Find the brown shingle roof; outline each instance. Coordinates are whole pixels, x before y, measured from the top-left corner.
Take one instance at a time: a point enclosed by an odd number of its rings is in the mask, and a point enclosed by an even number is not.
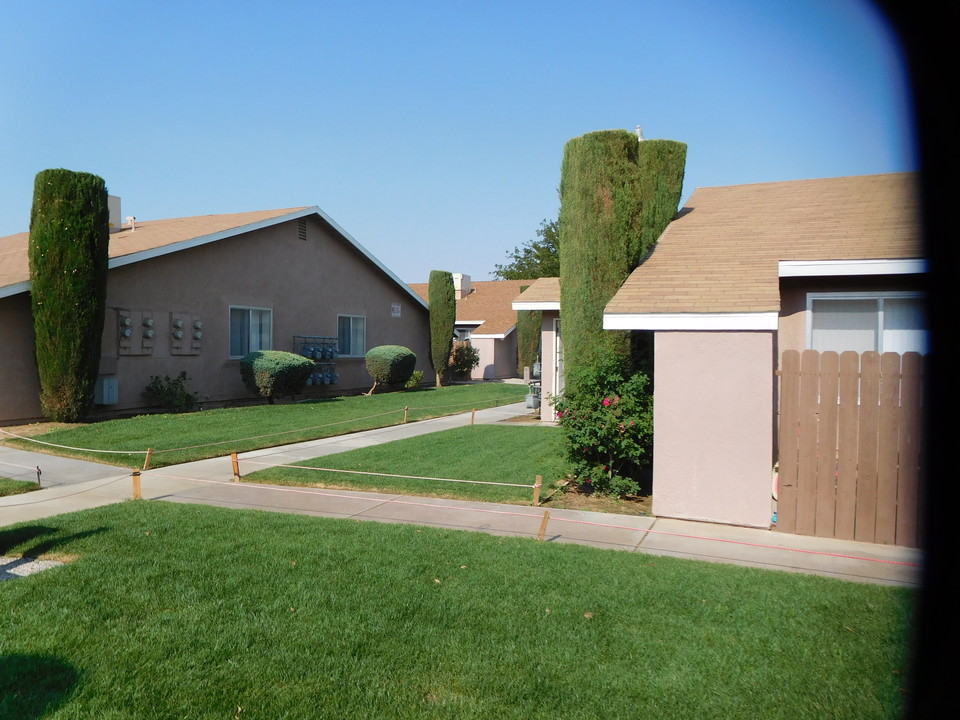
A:
[[[527,290],[514,299],[515,303],[522,303],[536,305],[555,304],[560,302],[560,285],[558,277],[537,278]]]
[[[472,293],[457,301],[456,319],[457,323],[481,323],[473,332],[482,335],[506,335],[515,327],[517,318],[516,311],[512,309],[511,303],[521,291],[521,287],[532,284],[534,280],[505,280],[501,281],[471,281]],[[416,283],[409,285],[411,289],[425,301],[429,302],[429,283]]]
[[[922,248],[918,218],[917,177],[912,173],[792,181],[697,189],[662,236],[651,256],[633,272],[605,309],[606,314],[776,312],[780,307],[778,261],[856,260],[922,258]]]
[[[136,221],[135,230],[126,225],[121,231],[110,234],[109,256],[111,260],[217,234],[277,218],[307,208],[290,208],[286,209],[144,221]],[[20,233],[0,239],[0,288],[29,281],[28,239],[30,233]]]

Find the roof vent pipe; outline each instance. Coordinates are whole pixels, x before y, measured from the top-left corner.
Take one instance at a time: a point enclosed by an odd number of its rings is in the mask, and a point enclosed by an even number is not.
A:
[[[130,226],[130,231],[135,231],[135,222],[136,218],[133,216],[127,216],[126,220]]]
[[[642,132],[641,126],[637,125],[636,128],[636,134],[639,142],[645,141]]]

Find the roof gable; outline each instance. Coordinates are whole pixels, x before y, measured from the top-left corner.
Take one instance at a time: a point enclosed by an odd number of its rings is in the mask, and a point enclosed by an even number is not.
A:
[[[110,234],[109,253],[109,268],[119,267],[211,243],[285,222],[311,216],[318,217],[422,305],[427,306],[410,288],[317,206],[156,220],[136,221],[134,226],[127,225]],[[28,251],[29,233],[21,233],[0,239],[0,298],[26,292],[30,289]]]

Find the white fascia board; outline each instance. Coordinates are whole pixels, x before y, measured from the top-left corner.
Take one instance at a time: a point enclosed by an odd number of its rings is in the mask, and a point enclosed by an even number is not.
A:
[[[922,274],[927,272],[927,260],[919,258],[905,258],[901,259],[878,259],[860,260],[778,261],[779,277],[859,276],[872,275]]]
[[[5,286],[0,289],[0,298],[8,297],[20,294],[20,293],[29,292],[31,285],[29,281],[25,281]]]
[[[523,310],[534,311],[560,311],[560,301],[528,302],[512,302],[512,309],[519,311]]]
[[[471,334],[470,339],[504,339],[514,332],[516,326],[514,325],[503,333],[497,334],[481,334],[475,333]]]
[[[609,330],[695,330],[699,331],[728,330],[778,330],[778,312],[758,312],[756,313],[648,313],[626,314],[603,314],[603,328]]]
[[[462,320],[458,319],[455,321],[455,325],[471,325],[478,326],[482,325],[484,321],[478,320]]]

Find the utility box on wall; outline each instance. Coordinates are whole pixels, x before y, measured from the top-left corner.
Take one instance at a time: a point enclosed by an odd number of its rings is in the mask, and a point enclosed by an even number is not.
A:
[[[118,354],[123,356],[152,355],[155,335],[153,312],[149,310],[140,310],[118,309]]]
[[[199,315],[181,311],[172,311],[170,317],[170,349],[171,355],[198,355],[202,349],[203,331],[203,324]]]
[[[95,384],[94,395],[94,403],[97,405],[111,405],[119,403],[119,385],[117,376],[98,377]]]

